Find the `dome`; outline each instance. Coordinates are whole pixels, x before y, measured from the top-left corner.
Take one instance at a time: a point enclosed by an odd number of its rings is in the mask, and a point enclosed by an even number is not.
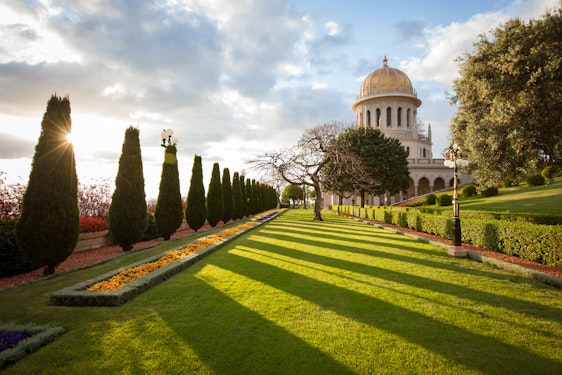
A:
[[[411,81],[405,73],[397,69],[389,68],[387,64],[387,59],[385,55],[383,62],[383,67],[373,72],[366,77],[360,89],[359,98],[363,98],[369,96],[379,96],[393,94],[405,94],[417,97],[417,95],[413,88]]]

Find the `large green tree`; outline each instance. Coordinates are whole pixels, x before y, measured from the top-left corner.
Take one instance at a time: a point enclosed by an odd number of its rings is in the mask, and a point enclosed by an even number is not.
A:
[[[456,142],[469,152],[470,170],[474,178],[484,186],[496,185],[506,180],[516,180],[543,164],[561,163],[562,129],[562,56],[562,27],[561,8],[553,13],[547,13],[538,20],[532,20],[527,23],[519,19],[512,19],[491,32],[491,37],[483,35],[474,45],[474,50],[461,58],[460,77],[454,81],[454,95],[450,97],[451,103],[457,105],[457,111],[450,125],[451,132]]]
[[[196,231],[202,227],[205,223],[207,214],[205,192],[203,181],[202,161],[201,156],[195,155],[192,170],[190,185],[187,197],[186,215],[185,215],[188,226],[192,229]]]
[[[46,266],[45,274],[52,274],[57,266],[69,256],[75,248],[79,233],[79,211],[77,193],[77,178],[73,145],[66,139],[71,131],[71,110],[69,98],[54,95],[48,100],[46,110],[41,125],[41,131],[35,151],[27,189],[23,197],[22,210],[20,217],[15,226],[16,237],[19,249],[32,263],[38,266]]]
[[[147,209],[145,192],[142,160],[140,143],[139,138],[139,129],[131,126],[126,129],[115,184],[115,188],[109,210],[109,230],[112,236],[120,247],[125,251],[131,250],[134,244],[140,240],[146,229],[147,225]]]
[[[304,193],[303,188],[299,186],[294,184],[290,184],[286,186],[282,192],[282,200],[285,202],[289,203],[292,201],[293,208],[295,207],[296,203],[296,201],[301,200],[303,199],[303,195]]]
[[[164,240],[169,240],[172,234],[181,226],[182,220],[182,201],[181,197],[179,175],[177,157],[177,149],[175,144],[168,144],[165,149],[165,153],[156,208],[154,214],[156,224],[159,234],[163,236]]]
[[[207,221],[211,227],[215,227],[223,216],[224,207],[222,189],[220,173],[220,168],[218,163],[214,163],[212,171],[211,178],[207,194]]]
[[[230,177],[230,172],[228,168],[223,168],[222,183],[223,205],[223,214],[222,219],[223,223],[227,223],[229,220],[234,218],[233,213],[233,190]]]
[[[364,206],[366,192],[377,196],[386,192],[393,194],[408,190],[409,184],[408,153],[397,139],[386,137],[380,130],[369,127],[365,128],[349,127],[343,133],[339,135],[336,141],[341,152],[355,156],[361,167],[353,169],[339,162],[338,158],[332,159],[323,172],[324,176],[324,186],[333,191],[341,191],[347,189],[361,193],[361,206]]]

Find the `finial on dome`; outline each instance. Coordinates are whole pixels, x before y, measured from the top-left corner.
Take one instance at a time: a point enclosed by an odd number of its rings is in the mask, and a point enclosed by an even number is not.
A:
[[[383,61],[383,67],[388,67],[388,63],[387,65],[388,60],[385,54]]]

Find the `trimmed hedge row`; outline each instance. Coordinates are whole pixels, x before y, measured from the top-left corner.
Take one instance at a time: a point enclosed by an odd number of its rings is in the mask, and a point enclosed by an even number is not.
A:
[[[468,243],[497,252],[513,255],[536,262],[557,266],[562,266],[562,227],[558,226],[535,224],[521,221],[499,220],[485,218],[463,217],[461,218],[462,226],[462,241]],[[437,235],[444,238],[452,238],[452,218],[439,214],[424,213],[417,210],[407,210],[403,208],[377,207],[331,206],[332,210],[359,217],[412,229],[422,232]]]
[[[498,220],[516,221],[530,223],[548,225],[562,225],[562,215],[527,214],[521,213],[508,213],[485,211],[478,211],[462,210],[461,214],[463,218],[487,219]],[[380,209],[390,209],[398,211],[417,212],[427,214],[442,215],[451,218],[454,210],[450,209],[443,210],[443,209],[428,207],[399,207],[380,207]]]

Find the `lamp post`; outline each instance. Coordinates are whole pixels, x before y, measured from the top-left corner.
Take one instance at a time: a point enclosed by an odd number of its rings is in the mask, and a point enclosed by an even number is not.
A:
[[[455,143],[448,148],[443,150],[443,154],[446,159],[444,162],[445,167],[453,168],[454,172],[454,179],[453,210],[452,226],[453,234],[453,242],[448,251],[449,256],[462,257],[466,256],[466,250],[462,247],[460,219],[459,214],[459,206],[457,189],[458,187],[458,167],[465,167],[470,163],[466,160],[467,152],[460,147],[457,143]]]

